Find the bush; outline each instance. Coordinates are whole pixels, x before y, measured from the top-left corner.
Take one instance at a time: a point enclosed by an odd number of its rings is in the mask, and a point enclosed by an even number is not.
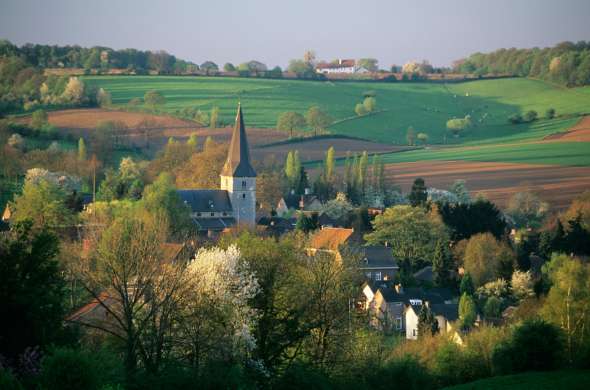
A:
[[[529,110],[531,111],[526,112],[524,116],[525,121],[528,122],[532,122],[536,120],[538,116],[537,112],[533,110]]]
[[[34,111],[31,117],[31,126],[35,129],[42,129],[48,122],[48,117],[47,113],[43,110],[39,109],[39,110]]]
[[[433,379],[424,366],[416,359],[410,356],[406,356],[398,360],[392,360],[381,369],[378,372],[374,377],[375,382],[370,384],[372,389],[390,389],[394,383],[397,388],[402,388],[407,390],[414,389],[424,389],[433,388],[434,383]]]
[[[331,382],[329,378],[318,370],[310,366],[303,364],[293,364],[274,384],[274,388],[287,390],[292,389],[294,390],[299,389],[331,389],[335,387]]]
[[[510,123],[514,124],[518,124],[523,123],[523,117],[519,114],[512,114],[508,119]]]
[[[545,117],[548,119],[553,119],[555,117],[556,113],[555,109],[554,108],[550,108],[546,110]]]
[[[11,372],[0,367],[0,389],[7,390],[20,390],[24,388],[15,376]]]
[[[439,381],[442,385],[448,385],[469,382],[487,376],[488,373],[486,368],[484,359],[473,351],[467,349],[463,349],[453,342],[449,341],[436,351],[435,368]]]
[[[562,335],[558,328],[540,319],[528,319],[514,329],[512,336],[508,343],[501,344],[494,350],[493,357],[495,372],[502,374],[507,374],[515,372],[532,371],[542,371],[554,369],[558,366],[563,349]]]

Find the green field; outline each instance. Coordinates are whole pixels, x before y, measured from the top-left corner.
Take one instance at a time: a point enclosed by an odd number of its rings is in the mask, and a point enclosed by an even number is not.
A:
[[[492,390],[508,389],[547,390],[569,389],[574,390],[580,389],[581,390],[590,388],[590,371],[573,371],[537,372],[527,373],[516,375],[494,377],[473,382],[457,386],[445,388],[447,390],[469,390],[473,389]]]
[[[329,128],[334,133],[355,136],[387,143],[405,144],[406,129],[410,126],[429,135],[431,143],[483,143],[538,139],[548,134],[563,130],[575,123],[575,119],[540,120],[532,124],[510,125],[506,119],[511,115],[533,109],[542,117],[547,108],[554,107],[559,115],[577,116],[590,111],[590,88],[565,89],[539,81],[520,78],[476,81],[452,84],[428,83],[386,83],[274,80],[239,78],[152,76],[93,76],[83,78],[89,84],[104,88],[112,93],[114,105],[120,106],[152,89],[160,91],[166,98],[165,111],[172,112],[189,106],[207,110],[214,106],[220,107],[221,117],[226,124],[232,121],[238,99],[242,102],[249,127],[275,127],[279,113],[286,111],[297,111],[303,113],[312,105],[320,105],[338,122]],[[459,138],[446,138],[446,120],[455,117],[462,117],[470,114],[476,126]],[[365,91],[375,91],[380,112],[366,117],[355,117],[354,105],[361,102]]]

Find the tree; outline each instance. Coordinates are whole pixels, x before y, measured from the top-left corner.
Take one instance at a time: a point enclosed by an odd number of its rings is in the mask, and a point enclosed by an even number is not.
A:
[[[310,216],[304,215],[306,213],[300,212],[297,217],[295,229],[301,231],[305,233],[315,230],[319,227],[318,224],[318,219],[317,214],[313,214]]]
[[[472,279],[469,273],[466,272],[463,276],[461,280],[460,287],[460,291],[461,295],[465,294],[469,295],[473,295],[475,291],[475,290]]]
[[[292,138],[293,136],[293,130],[300,129],[305,126],[305,120],[304,116],[296,112],[289,111],[291,112],[285,112],[280,115],[277,124],[277,128],[282,131],[289,131],[289,137]]]
[[[530,227],[535,228],[539,227],[542,223],[549,209],[549,205],[545,202],[541,200],[539,196],[532,192],[528,191],[517,193],[510,198],[506,211],[509,216],[512,217],[517,227],[522,228],[526,228]]]
[[[449,190],[452,193],[457,197],[459,204],[468,204],[472,201],[468,190],[465,185],[465,180],[455,180]]]
[[[425,183],[422,178],[416,178],[412,186],[411,191],[408,197],[412,207],[416,207],[420,206],[421,207],[425,206],[427,199],[427,193]]]
[[[435,285],[442,287],[451,285],[452,280],[453,266],[452,259],[444,242],[440,238],[436,245],[432,263],[433,280]]]
[[[494,296],[487,297],[484,307],[483,312],[486,319],[498,319],[501,317],[502,303],[498,297]]]
[[[531,111],[527,111],[524,116],[524,120],[528,122],[532,122],[536,120],[538,116],[537,112],[533,110],[529,110]]]
[[[506,278],[510,278],[515,260],[514,252],[504,243],[497,241],[494,236],[489,233],[481,233],[475,235],[470,238],[465,249],[464,262],[465,271],[471,275],[475,286],[480,286],[499,277]]]
[[[473,325],[477,317],[476,308],[473,298],[465,293],[463,293],[460,299],[459,304],[459,315],[460,327],[463,329],[470,329]]]
[[[506,223],[502,214],[498,208],[492,203],[486,200],[478,200],[472,203],[447,204],[439,204],[439,211],[445,224],[451,229],[451,238],[456,242],[469,238],[473,235],[479,233],[490,232],[498,239],[502,237],[506,228]]]
[[[470,127],[472,123],[469,115],[468,115],[463,118],[456,118],[448,120],[446,124],[447,129],[452,132],[455,137],[458,137],[460,133]]]
[[[198,150],[197,149],[198,143],[198,138],[196,133],[192,133],[187,141],[187,146],[188,146],[194,151]]]
[[[439,328],[438,321],[435,317],[427,302],[421,306],[420,312],[418,316],[418,334],[420,337],[429,336],[433,336],[439,332]]]
[[[14,211],[12,218],[13,222],[19,222],[27,220],[32,221],[32,226],[35,231],[46,229],[53,231],[72,225],[75,219],[73,212],[69,210],[65,203],[66,195],[63,190],[56,185],[46,180],[39,180],[38,184],[32,181],[26,181],[21,195],[16,197],[13,205]]]
[[[105,107],[110,107],[112,104],[112,98],[111,93],[102,88],[100,88],[97,93],[96,98],[96,100],[99,106],[104,108]]]
[[[587,358],[590,349],[590,313],[587,309],[590,304],[590,265],[583,263],[580,259],[567,256],[554,254],[547,265],[548,275],[552,285],[542,310],[543,317],[563,330],[565,337],[565,348],[570,365],[578,357],[583,359],[585,353]]]
[[[294,73],[299,77],[303,77],[310,76],[314,74],[314,69],[312,64],[303,60],[295,59],[291,59],[289,63],[287,70],[292,73]]]
[[[70,77],[62,95],[63,100],[69,103],[75,104],[79,104],[83,101],[84,95],[84,83],[77,77]]]
[[[362,103],[357,103],[355,107],[355,112],[358,116],[362,116],[367,114],[367,110],[364,104]]]
[[[524,272],[517,270],[512,274],[511,281],[511,285],[512,293],[517,300],[522,300],[534,296],[534,289],[533,291],[534,284],[532,276],[529,270]]]
[[[416,138],[424,145],[426,145],[428,141],[429,136],[425,133],[421,132],[420,134],[419,132]]]
[[[40,229],[35,232],[30,221],[12,223],[10,232],[0,235],[0,298],[2,302],[0,306],[0,335],[0,349],[5,358],[16,359],[28,347],[39,346],[44,349],[51,344],[60,341],[64,314],[65,283],[57,259],[59,242],[55,236],[44,229]]]
[[[200,65],[200,69],[203,70],[208,74],[211,72],[219,71],[217,70],[219,69],[217,64],[211,61],[206,61]]]
[[[363,102],[363,105],[367,113],[373,112],[376,108],[376,98],[374,97],[366,97]]]
[[[433,257],[438,239],[446,240],[446,232],[444,226],[439,220],[428,214],[421,208],[416,208],[408,206],[395,206],[387,209],[383,214],[376,216],[372,223],[374,231],[364,236],[365,240],[370,244],[375,245],[381,245],[388,243],[392,248],[394,254],[397,258],[404,259],[409,259],[415,267],[422,261],[429,261]]]
[[[235,67],[231,62],[230,64],[229,62],[224,64],[223,68],[225,72],[233,72],[237,69]]]
[[[31,117],[31,126],[36,129],[41,129],[47,125],[48,123],[48,116],[46,112],[46,111],[40,109],[35,111],[34,111]]]
[[[413,146],[416,138],[415,132],[412,126],[409,126],[406,133],[406,139],[409,146]]]
[[[219,107],[215,106],[213,107],[212,107],[209,120],[209,124],[212,129],[214,129],[218,127],[219,113]]]
[[[78,160],[81,161],[86,161],[87,157],[87,151],[84,139],[83,138],[79,138],[78,145]]]
[[[149,90],[151,91],[147,91],[144,95],[144,100],[145,104],[151,107],[151,109],[155,109],[159,106],[161,106],[165,104],[165,99],[163,95],[159,92],[155,90]]]
[[[556,114],[556,110],[554,108],[550,108],[546,110],[545,117],[548,119],[552,119],[554,118]]]
[[[314,134],[316,137],[319,131],[325,129],[332,123],[332,118],[328,114],[323,111],[317,106],[313,106],[309,108],[306,114],[306,121],[309,127],[310,127],[314,130]]]
[[[133,375],[137,368],[137,362],[139,358],[148,372],[156,373],[162,363],[163,355],[177,311],[183,289],[187,286],[182,265],[165,259],[162,247],[167,235],[166,227],[168,223],[163,216],[154,216],[144,213],[132,213],[119,217],[98,237],[93,255],[83,259],[75,266],[75,271],[84,288],[108,313],[110,320],[108,326],[100,321],[87,321],[82,324],[96,329],[112,336],[120,341],[123,348],[127,375]]]
[[[329,146],[331,147],[327,150],[325,157],[324,166],[324,174],[327,181],[330,182],[333,180],[334,169],[335,167],[335,162],[334,157],[335,151],[333,146]]]
[[[339,192],[334,200],[332,199],[325,203],[321,211],[335,220],[340,221],[347,221],[350,214],[354,208],[350,202],[349,202],[344,193]]]
[[[378,70],[378,60],[374,58],[362,58],[358,60],[357,61],[356,65],[359,67],[365,68],[366,69],[370,72],[377,72]]]

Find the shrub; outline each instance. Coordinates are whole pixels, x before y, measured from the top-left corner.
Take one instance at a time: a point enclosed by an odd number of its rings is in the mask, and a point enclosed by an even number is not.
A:
[[[508,119],[510,123],[514,124],[518,124],[523,123],[523,117],[519,114],[512,114]]]
[[[7,390],[20,390],[24,388],[14,375],[9,371],[0,367],[0,389]]]
[[[554,118],[556,114],[556,110],[554,108],[550,108],[546,110],[545,117],[548,119],[552,119]]]
[[[362,103],[357,103],[355,107],[355,112],[358,116],[362,116],[368,113],[365,107]]]
[[[40,129],[44,127],[48,122],[48,117],[47,113],[43,110],[39,109],[41,110],[37,110],[32,114],[31,119],[31,126],[35,129]]]
[[[376,370],[374,375],[369,378],[369,388],[374,389],[388,389],[392,388],[392,384],[395,384],[396,388],[401,388],[409,390],[414,389],[426,389],[434,387],[434,381],[424,365],[420,363],[417,359],[409,355],[407,355],[399,359],[392,360],[383,367]]]
[[[449,341],[436,351],[435,371],[441,384],[446,385],[469,382],[487,376],[488,372],[483,358],[477,352],[467,349],[462,349],[453,342]]]
[[[532,122],[536,120],[538,116],[537,112],[533,110],[529,110],[531,111],[526,112],[524,116],[524,120],[527,122]]]
[[[294,364],[276,381],[273,387],[278,389],[293,390],[305,388],[314,389],[331,389],[335,387],[330,383],[330,379],[324,374],[310,366],[303,364]]]

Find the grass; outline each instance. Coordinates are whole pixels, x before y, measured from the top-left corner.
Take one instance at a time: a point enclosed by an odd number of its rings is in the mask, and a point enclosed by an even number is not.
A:
[[[487,145],[472,147],[459,147],[435,149],[423,149],[415,151],[392,153],[380,156],[385,163],[394,163],[424,161],[434,160],[447,161],[461,160],[487,162],[507,162],[529,164],[545,164],[569,166],[590,166],[590,143],[576,142],[557,142],[553,143],[538,143],[504,144]]]
[[[581,390],[590,388],[590,371],[586,370],[567,370],[567,371],[541,372],[533,372],[507,376],[494,377],[456,386],[445,388],[448,390],[468,390],[475,389],[492,390],[499,389],[550,390],[562,389]]]
[[[305,112],[311,105],[319,105],[337,121],[354,116],[354,105],[362,100],[364,92],[371,90],[376,92],[379,113],[340,122],[330,128],[330,132],[388,143],[404,144],[407,127],[413,126],[417,132],[427,132],[431,143],[482,143],[537,139],[548,134],[564,130],[574,123],[575,119],[540,120],[531,124],[511,125],[506,121],[510,115],[534,109],[542,117],[548,108],[555,108],[559,115],[577,116],[590,110],[590,87],[567,89],[530,79],[510,79],[484,80],[453,84],[427,83],[388,83],[275,80],[239,78],[187,77],[164,76],[90,76],[83,78],[88,84],[103,88],[112,93],[114,106],[124,106],[131,98],[142,97],[146,91],[153,89],[160,91],[167,99],[163,110],[173,113],[188,106],[207,111],[214,106],[219,106],[222,122],[229,123],[233,120],[237,101],[241,100],[245,110],[245,117],[250,127],[270,128],[275,126],[279,113],[287,111]],[[470,114],[476,126],[459,139],[449,138],[445,126],[447,119],[463,116]]]

